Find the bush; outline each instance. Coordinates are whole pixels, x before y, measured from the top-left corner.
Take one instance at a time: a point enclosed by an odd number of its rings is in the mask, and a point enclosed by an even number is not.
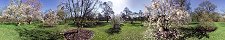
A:
[[[60,35],[60,32],[58,31],[53,30],[39,29],[38,28],[34,29],[30,29],[30,30],[23,28],[18,28],[17,30],[21,38],[21,39],[26,40],[53,40],[62,39],[63,37],[64,36]]]

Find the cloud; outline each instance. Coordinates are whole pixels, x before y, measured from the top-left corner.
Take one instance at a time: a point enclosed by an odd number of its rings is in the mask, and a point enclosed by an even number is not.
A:
[[[114,13],[115,11],[116,16],[118,14],[120,14],[121,10],[122,12],[125,7],[129,7],[129,1],[127,0],[100,0],[104,2],[110,1],[113,2],[113,8],[112,6]]]

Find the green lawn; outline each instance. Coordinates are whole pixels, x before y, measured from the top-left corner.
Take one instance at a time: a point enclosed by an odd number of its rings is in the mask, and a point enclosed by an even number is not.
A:
[[[143,32],[145,31],[146,27],[142,27],[140,23],[134,24],[125,23],[123,24],[121,32],[119,34],[109,35],[107,32],[106,34],[106,30],[112,27],[112,26],[108,23],[104,25],[99,25],[95,27],[91,28],[84,28],[86,29],[94,31],[94,36],[93,40],[142,40],[143,36]],[[0,40],[21,40],[19,36],[19,35],[16,30],[13,29],[15,29],[19,26],[10,25],[0,24]],[[199,40],[225,40],[225,23],[223,22],[216,22],[214,23],[216,27],[217,25],[218,29],[217,30],[209,34],[210,36],[210,38],[204,38]],[[58,25],[57,27],[49,28],[50,29],[54,29],[64,31],[71,29],[77,28],[75,27],[71,27],[67,25]],[[38,25],[20,25],[27,28],[34,28]],[[190,38],[187,40],[198,40],[200,39],[194,38]]]
[[[0,25],[0,40],[20,40],[19,33],[18,35],[17,31],[13,30],[17,27],[13,25]]]
[[[142,39],[143,35],[142,33],[144,32],[145,28],[146,27],[142,27],[141,24],[134,24],[134,25],[127,23],[125,23],[123,27],[122,25],[122,31],[118,34],[111,35],[107,33],[106,32],[107,29],[111,28],[111,25],[99,26],[95,28],[86,28],[92,30],[95,32],[94,39],[95,40],[101,40],[99,39],[104,40],[138,40]]]

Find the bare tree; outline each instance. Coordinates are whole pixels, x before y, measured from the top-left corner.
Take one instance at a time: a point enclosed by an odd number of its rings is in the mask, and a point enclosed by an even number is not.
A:
[[[100,2],[98,1],[100,0],[66,0],[65,2],[61,2],[63,3],[59,5],[65,6],[63,7],[66,9],[63,9],[69,11],[70,14],[72,18],[75,18],[73,19],[74,21],[74,25],[78,27],[78,29],[76,29],[71,32],[68,32],[75,35],[72,35],[73,37],[66,40],[90,40],[91,39],[93,35],[93,31],[86,30],[82,29],[85,25],[87,25],[88,22],[92,22],[93,21],[92,18],[94,14],[95,16],[95,12],[98,11],[98,7],[100,6],[98,6]],[[65,33],[64,36],[67,36],[68,33]],[[74,15],[75,17],[73,17]]]
[[[74,17],[74,21],[76,24],[76,26],[81,27],[83,27],[84,22],[91,21],[87,19],[92,17],[90,16],[95,12],[96,12],[98,8],[99,0],[66,0],[65,2],[61,2],[63,3],[59,5],[65,6],[64,7],[66,11],[67,10],[72,14],[70,14],[72,18],[75,14],[76,16]]]

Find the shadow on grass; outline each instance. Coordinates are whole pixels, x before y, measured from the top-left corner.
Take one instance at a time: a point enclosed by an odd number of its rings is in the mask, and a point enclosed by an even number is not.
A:
[[[132,23],[132,26],[139,27],[139,26],[143,27],[143,24],[141,23]]]
[[[199,25],[195,27],[183,28],[184,27],[180,28],[179,27],[180,31],[181,29],[184,35],[182,38],[183,39],[192,38],[190,37],[195,37],[199,39],[204,38],[204,37],[209,38],[209,34],[207,34],[214,31],[218,28],[217,27],[209,26],[211,27],[199,26]]]

